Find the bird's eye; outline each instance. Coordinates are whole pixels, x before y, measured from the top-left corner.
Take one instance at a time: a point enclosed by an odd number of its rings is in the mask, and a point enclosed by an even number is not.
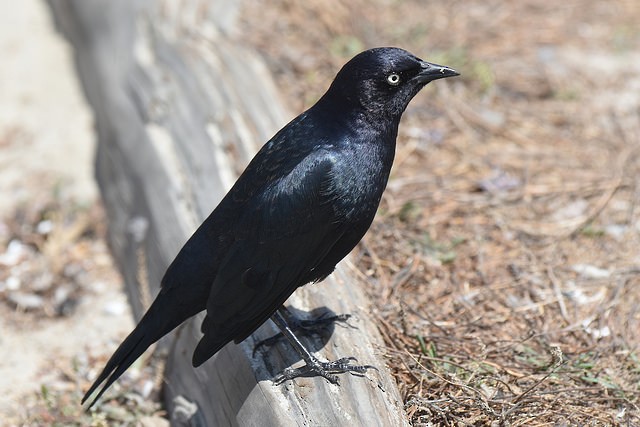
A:
[[[400,82],[400,80],[401,80],[399,75],[395,73],[388,75],[387,80],[388,83],[393,86],[397,86]]]

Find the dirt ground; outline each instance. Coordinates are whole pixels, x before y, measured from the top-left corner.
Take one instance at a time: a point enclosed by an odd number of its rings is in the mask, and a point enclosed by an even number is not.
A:
[[[370,46],[391,45],[406,48],[424,59],[455,67],[463,76],[430,85],[412,102],[401,124],[394,170],[375,223],[349,262],[370,291],[389,366],[396,376],[412,425],[478,426],[489,425],[640,425],[640,206],[640,5],[634,1],[571,1],[560,4],[541,0],[428,2],[416,0],[280,0],[250,3],[239,16],[238,36],[261,51],[293,113],[304,110],[324,91],[338,68],[352,55]],[[0,49],[5,59],[0,67],[0,213],[0,413],[12,414],[5,425],[124,425],[158,423],[161,411],[147,391],[155,379],[153,365],[136,367],[123,378],[122,397],[91,414],[81,414],[76,404],[94,369],[132,325],[103,241],[105,223],[91,183],[90,117],[74,83],[68,48],[52,33],[43,4],[33,1],[0,4]]]
[[[640,89],[640,6],[634,1],[514,2],[484,1],[450,2],[336,0],[329,2],[280,1],[266,13],[246,17],[249,39],[264,52],[280,84],[298,109],[308,106],[325,86],[340,63],[360,49],[378,45],[399,45],[429,60],[455,67],[463,77],[433,84],[413,101],[401,125],[395,165],[378,217],[355,254],[353,264],[367,283],[387,347],[388,364],[395,373],[413,425],[639,425],[640,363],[639,355],[640,297]],[[269,36],[277,28],[278,44]]]
[[[102,354],[111,350],[115,340],[127,333],[132,324],[127,303],[121,291],[120,283],[103,240],[104,217],[97,203],[97,191],[93,181],[92,162],[94,140],[91,114],[85,103],[75,78],[70,48],[53,31],[44,2],[30,0],[22,2],[0,2],[0,200],[0,425],[49,425],[51,418],[34,416],[47,406],[44,401],[77,388],[76,367],[88,366],[87,355]]]

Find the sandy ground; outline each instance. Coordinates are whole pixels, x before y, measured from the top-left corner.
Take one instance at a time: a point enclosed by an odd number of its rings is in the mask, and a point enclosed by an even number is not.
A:
[[[94,204],[98,195],[92,173],[94,141],[91,113],[83,98],[74,72],[70,47],[54,29],[44,2],[29,0],[18,2],[0,2],[0,152],[0,229],[5,230],[3,222],[19,205],[29,205],[55,192],[58,199],[64,202],[86,205]],[[117,274],[108,273],[102,277],[90,276],[90,291],[79,300],[78,307],[71,316],[57,318],[52,321],[34,321],[7,307],[0,308],[0,414],[7,416],[23,410],[22,398],[39,390],[42,383],[58,373],[51,367],[59,360],[81,357],[88,347],[95,348],[125,335],[133,325]],[[102,261],[109,268],[110,260],[105,256]],[[7,247],[0,247],[0,254],[6,253]]]

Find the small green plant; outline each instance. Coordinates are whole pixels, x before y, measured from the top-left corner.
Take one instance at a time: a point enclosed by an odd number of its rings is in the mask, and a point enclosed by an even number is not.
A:
[[[605,234],[605,230],[590,223],[591,224],[588,224],[580,230],[580,233],[585,236],[594,238],[603,236]]]
[[[466,241],[466,239],[462,237],[454,237],[447,243],[436,242],[428,233],[425,233],[422,241],[418,242],[417,243],[425,254],[434,258],[444,264],[448,264],[454,262],[457,257],[457,253],[454,249]]]
[[[495,84],[495,74],[492,69],[490,63],[473,57],[467,49],[460,47],[455,47],[445,51],[434,52],[430,57],[435,63],[446,64],[462,73],[463,78],[477,82],[481,92],[485,92],[492,88]]]
[[[332,41],[329,48],[332,55],[336,57],[343,58],[349,58],[364,50],[364,45],[361,40],[354,36],[350,35],[343,35],[335,37]]]

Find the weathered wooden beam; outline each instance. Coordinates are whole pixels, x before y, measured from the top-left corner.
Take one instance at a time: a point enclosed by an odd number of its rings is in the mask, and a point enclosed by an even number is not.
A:
[[[98,139],[96,174],[109,220],[109,244],[125,282],[135,317],[139,319],[155,294],[165,269],[188,237],[215,206],[260,145],[292,117],[282,105],[269,74],[257,54],[231,37],[238,2],[232,0],[206,1],[49,0],[58,27],[74,45],[78,73],[95,116]],[[331,277],[318,285],[309,285],[295,292],[288,303],[304,312],[327,306],[335,313],[354,313],[353,328],[339,328],[328,340],[310,339],[305,341],[320,357],[331,360],[345,356],[356,356],[360,362],[378,366],[381,371],[368,373],[365,379],[342,374],[339,388],[320,378],[305,378],[275,386],[270,380],[282,369],[300,361],[286,343],[253,354],[253,343],[275,332],[269,321],[241,345],[230,344],[200,368],[191,368],[191,355],[199,336],[200,317],[193,318],[160,344],[169,349],[165,381],[165,400],[174,425],[336,425],[399,426],[407,424],[398,391],[378,352],[382,342],[367,309],[369,304],[358,282],[341,265]]]

